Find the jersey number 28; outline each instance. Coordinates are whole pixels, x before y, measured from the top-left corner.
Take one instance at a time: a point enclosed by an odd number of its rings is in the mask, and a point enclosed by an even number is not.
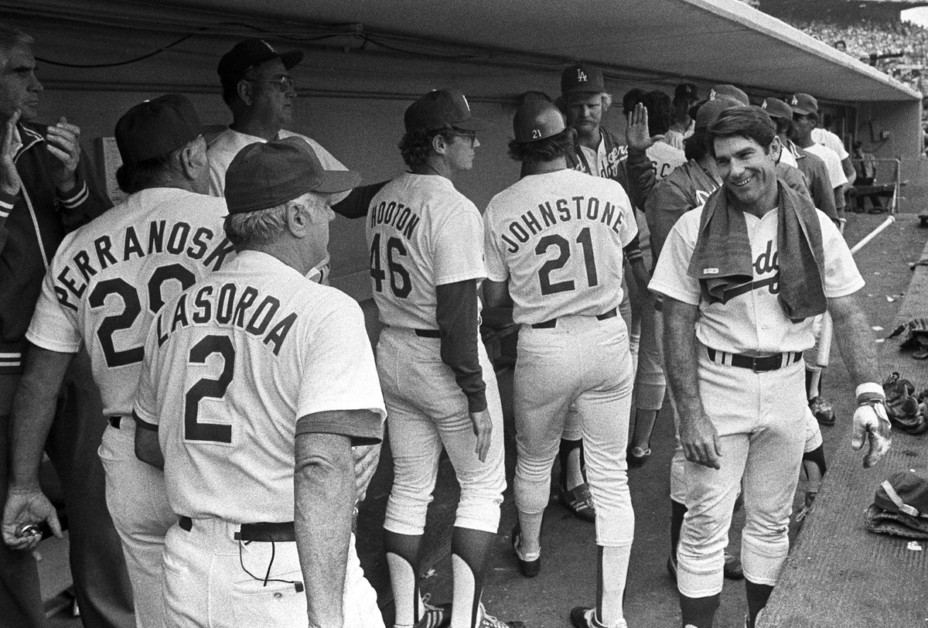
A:
[[[549,249],[553,247],[557,249],[557,256],[547,260],[539,270],[539,279],[542,296],[575,290],[575,281],[567,280],[553,282],[551,278],[552,272],[560,269],[567,265],[571,256],[571,244],[564,236],[553,234],[542,237],[535,248],[536,255],[546,255]],[[593,287],[598,285],[598,280],[591,235],[589,227],[585,227],[579,234],[576,239],[582,250],[588,286]]]

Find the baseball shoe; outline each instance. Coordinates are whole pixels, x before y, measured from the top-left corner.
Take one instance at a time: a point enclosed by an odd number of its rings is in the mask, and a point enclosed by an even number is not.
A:
[[[821,425],[828,426],[833,426],[836,422],[836,417],[831,402],[819,396],[817,396],[809,400],[809,406],[816,419]]]
[[[414,628],[447,628],[451,622],[451,611],[452,605],[449,603],[436,606],[432,606],[426,603],[425,606],[425,612],[421,619],[414,625]]]
[[[726,551],[725,550],[724,559],[724,565],[723,569],[724,577],[731,580],[740,580],[744,578],[741,562],[738,558]]]
[[[572,609],[570,613],[570,617],[571,623],[574,628],[607,628],[597,620],[595,616],[595,609],[580,606]],[[627,622],[623,618],[615,626],[615,628],[627,628]]]
[[[521,621],[513,621],[505,622],[497,618],[486,613],[485,609],[481,602],[480,609],[480,613],[481,619],[475,628],[526,628],[526,624]]]
[[[519,523],[512,528],[511,539],[512,547],[517,558],[520,572],[524,577],[533,578],[537,576],[540,571],[540,554],[535,558],[529,560],[525,559],[521,551],[521,536]]]
[[[562,487],[560,498],[561,503],[576,516],[586,521],[595,522],[595,510],[590,490],[588,484],[585,482],[570,490],[566,490]]]

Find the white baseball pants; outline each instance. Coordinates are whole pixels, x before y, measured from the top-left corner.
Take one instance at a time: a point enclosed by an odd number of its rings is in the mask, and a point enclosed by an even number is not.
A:
[[[698,386],[704,409],[718,431],[722,452],[721,469],[717,470],[685,461],[687,511],[683,524],[678,552],[678,589],[688,597],[708,597],[722,591],[724,555],[734,503],[743,481],[746,522],[742,537],[741,558],[746,579],[758,584],[774,585],[788,553],[788,524],[799,473],[806,435],[804,365],[801,360],[778,370],[756,373],[749,369],[715,364],[708,359],[704,348],[699,346]]]
[[[160,470],[139,460],[135,454],[134,442],[136,425],[132,417],[123,417],[118,428],[109,426],[105,429],[98,452],[105,470],[105,490],[107,506],[122,543],[128,573],[132,584],[136,622],[138,628],[162,628],[162,556],[165,535],[177,518],[168,503],[163,474]]]
[[[497,533],[505,481],[502,408],[495,373],[482,342],[478,341],[479,358],[486,387],[486,396],[493,427],[490,447],[485,461],[481,463],[475,452],[476,444],[466,398],[454,379],[453,371],[440,358],[440,339],[418,337],[413,330],[387,327],[382,330],[377,349],[377,366],[388,415],[387,422],[394,463],[394,482],[387,505],[384,528],[393,533],[419,536],[424,532],[427,508],[433,497],[441,451],[446,449],[461,488],[454,526]]]
[[[620,316],[601,321],[593,317],[569,316],[558,318],[556,328],[536,329],[524,325],[520,332],[514,383],[514,407],[518,455],[514,487],[517,508],[528,515],[542,513],[549,500],[552,463],[557,455],[568,407],[574,403],[579,415],[588,478],[596,512],[596,544],[607,547],[631,544],[634,531],[634,517],[627,481],[626,447],[633,377],[626,327]]]
[[[293,583],[303,581],[296,542],[259,542],[241,543],[233,538],[239,526],[220,519],[193,519],[190,532],[177,525],[172,526],[166,538],[164,557],[164,603],[165,625],[174,628],[253,628],[259,626],[282,628],[304,628],[307,624],[307,594]],[[344,628],[383,628],[384,624],[377,603],[375,591],[364,576],[355,549],[355,538],[352,534],[349,549],[343,601]],[[267,585],[263,580],[268,573]]]

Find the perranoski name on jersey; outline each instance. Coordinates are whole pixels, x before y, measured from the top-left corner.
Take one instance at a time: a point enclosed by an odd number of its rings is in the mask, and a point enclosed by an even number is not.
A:
[[[408,206],[394,201],[381,201],[370,213],[370,225],[372,228],[380,224],[392,226],[404,236],[408,241],[412,238],[416,228],[420,221],[420,217]]]
[[[205,227],[199,227],[191,236],[192,226],[184,222],[173,223],[169,230],[167,220],[150,221],[147,227],[147,237],[140,239],[139,234],[145,227],[138,229],[129,225],[124,233],[117,235],[116,249],[111,235],[102,235],[93,241],[93,249],[80,249],[56,277],[55,291],[60,303],[77,312],[77,304],[70,298],[80,299],[87,288],[88,281],[99,272],[119,263],[142,258],[154,253],[167,253],[175,255],[183,255],[194,260],[201,260],[204,266],[212,266],[212,271],[219,270],[228,255],[235,251],[230,241],[221,233],[218,244],[207,254],[210,244],[217,239],[217,234]],[[78,273],[84,281],[77,278]]]
[[[608,225],[614,232],[619,233],[619,226],[624,222],[624,216],[619,206],[608,201],[601,201],[598,197],[574,196],[569,199],[561,198],[554,201],[547,201],[538,205],[538,213],[541,219],[536,215],[535,210],[530,210],[523,214],[516,220],[510,222],[507,228],[510,235],[504,233],[499,236],[507,244],[509,253],[516,253],[522,244],[526,243],[532,237],[559,223],[575,220],[597,221]]]
[[[270,346],[275,356],[279,354],[281,348],[297,319],[297,314],[293,312],[285,314],[279,312],[281,303],[277,298],[267,295],[261,297],[257,289],[250,286],[240,287],[233,283],[226,283],[218,287],[208,284],[193,291],[187,291],[181,295],[172,311],[162,310],[156,321],[159,346],[163,345],[171,334],[192,324],[205,324],[214,321],[219,324],[238,328],[256,337],[262,338],[264,344]]]

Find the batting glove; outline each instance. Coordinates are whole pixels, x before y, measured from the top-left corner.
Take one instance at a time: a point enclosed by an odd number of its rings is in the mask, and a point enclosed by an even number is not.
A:
[[[876,383],[865,383],[857,387],[857,395],[858,407],[853,416],[851,445],[856,450],[860,450],[866,441],[869,441],[869,449],[864,459],[863,465],[866,469],[876,465],[891,446],[891,427],[885,405],[885,396],[882,386]]]

